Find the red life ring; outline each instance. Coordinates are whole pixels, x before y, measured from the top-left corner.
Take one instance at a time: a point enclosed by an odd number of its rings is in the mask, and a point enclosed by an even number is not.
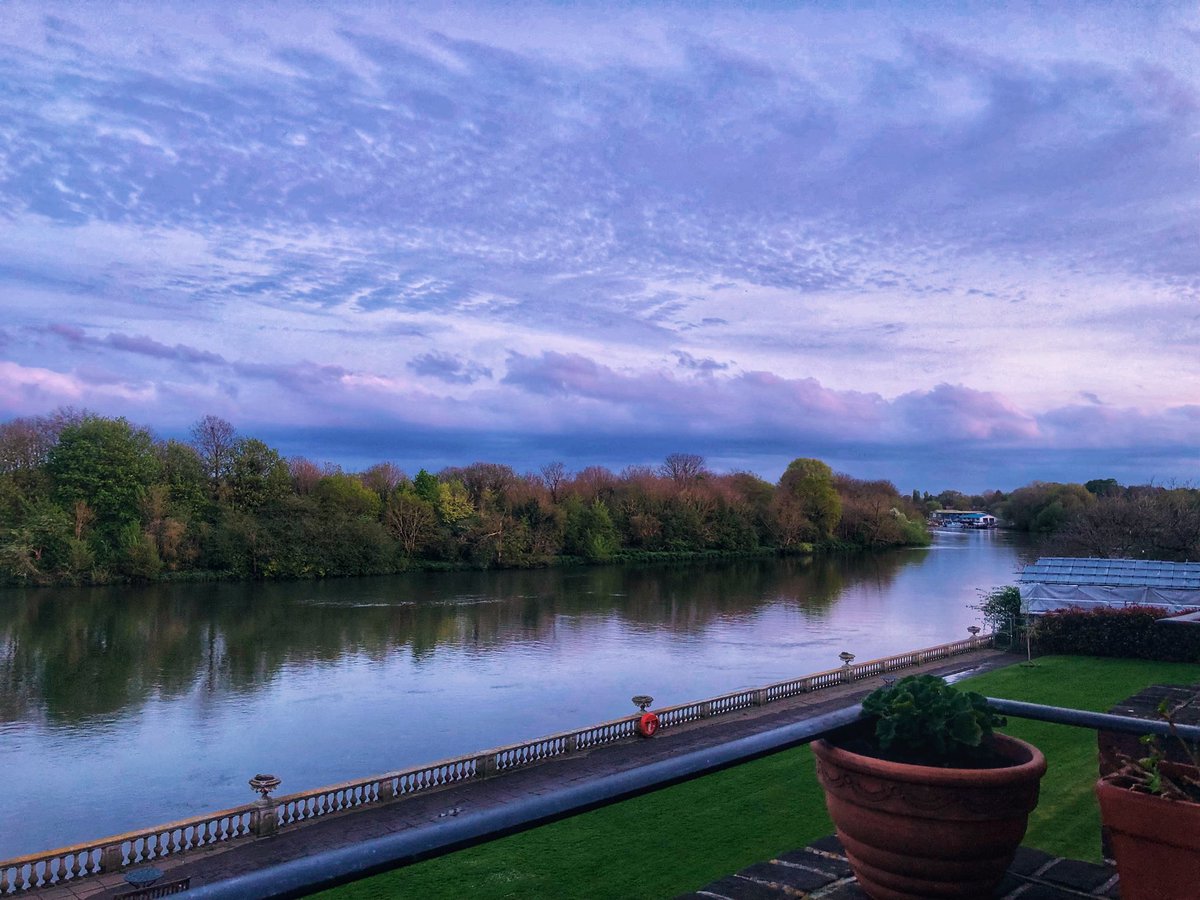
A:
[[[659,728],[659,718],[654,713],[646,712],[639,719],[637,723],[637,730],[643,737],[648,738],[653,736]]]

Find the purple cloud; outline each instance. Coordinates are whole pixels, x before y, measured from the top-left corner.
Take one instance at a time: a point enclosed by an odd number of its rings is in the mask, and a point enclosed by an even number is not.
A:
[[[182,344],[168,346],[146,336],[132,336],[117,334],[109,334],[103,343],[119,350],[156,358],[174,360],[190,363],[223,364],[227,361],[218,354],[202,350]]]
[[[86,343],[88,339],[84,331],[80,328],[70,325],[59,323],[48,326],[47,330],[52,333],[61,337],[70,344],[79,345]]]
[[[687,351],[672,351],[672,355],[676,357],[677,365],[683,368],[700,372],[710,372],[723,371],[729,368],[730,363],[720,363],[710,357],[698,358]]]
[[[490,4],[411,8],[402,24],[384,10],[285,5],[293,31],[262,31],[254,13],[202,0],[184,21],[150,6],[122,8],[100,22],[68,4],[14,5],[0,42],[0,124],[11,164],[0,173],[0,292],[5,301],[0,417],[60,399],[154,424],[219,410],[229,419],[304,432],[320,425],[471,433],[470,449],[493,429],[513,445],[585,435],[633,453],[673,434],[729,448],[729,460],[805,447],[913,467],[892,449],[971,446],[975,462],[1002,446],[1069,467],[1084,447],[1161,469],[1149,441],[1180,448],[1197,436],[1187,380],[1199,336],[1195,137],[1200,128],[1200,87],[1185,18],[1169,8],[1120,7],[1082,32],[1072,14],[1042,16],[1036,29],[1006,6],[962,16],[934,9],[915,26],[876,9],[755,11],[554,8],[521,30]]]
[[[975,390],[959,385],[940,384],[930,390],[911,392],[896,399],[892,405],[906,431],[919,443],[935,443],[939,440],[975,442],[999,442],[1007,444],[1037,443],[1042,434],[1035,417],[1021,411],[1011,402],[996,393]]]
[[[446,353],[432,351],[415,358],[408,363],[408,368],[420,375],[434,378],[450,384],[473,384],[482,378],[492,378],[492,370],[488,367]]]

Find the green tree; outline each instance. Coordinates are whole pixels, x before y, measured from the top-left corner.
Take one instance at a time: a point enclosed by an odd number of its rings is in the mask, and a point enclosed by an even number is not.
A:
[[[120,565],[122,573],[136,580],[149,581],[156,579],[162,570],[162,561],[159,555],[155,539],[152,534],[142,532],[136,523],[130,523],[123,529]]]
[[[206,504],[207,480],[202,462],[196,452],[190,445],[174,440],[169,440],[158,445],[156,451],[160,462],[162,483],[166,485],[170,502],[188,519],[200,513]]]
[[[100,536],[113,547],[120,546],[122,532],[126,526],[139,520],[139,504],[147,488],[158,479],[161,468],[150,433],[144,429],[136,428],[123,418],[113,419],[91,416],[62,429],[57,443],[48,454],[46,469],[53,483],[54,498],[63,508],[71,508],[81,500],[95,513],[95,527]]]
[[[830,541],[840,520],[842,507],[841,500],[835,487],[833,473],[829,466],[820,460],[809,458],[798,458],[791,462],[781,477],[776,494],[777,514],[799,523],[799,540]]]
[[[586,505],[575,496],[566,501],[567,518],[564,551],[569,554],[583,557],[590,561],[597,562],[609,559],[619,547],[617,532],[606,504],[599,498]]]
[[[1064,527],[1096,502],[1096,497],[1081,484],[1034,482],[1012,492],[1002,506],[1001,514],[1010,521],[1015,529],[1043,533],[1052,533]]]
[[[462,483],[456,480],[448,483],[439,483],[438,490],[436,508],[440,520],[450,526],[454,526],[471,517],[475,512],[469,495]]]
[[[422,468],[415,477],[413,481],[413,488],[417,496],[436,507],[439,499],[439,483],[436,477]]]
[[[1012,645],[1020,625],[1022,615],[1020,589],[1015,585],[994,588],[987,592],[981,592],[981,603],[969,607],[981,612],[985,623],[989,629],[997,635],[997,640],[1001,640],[1008,646]]]
[[[21,522],[13,527],[0,529],[0,574],[18,582],[39,584],[50,582],[66,564],[70,552],[71,530],[70,518],[62,508],[44,498],[34,502],[25,510]]]
[[[228,480],[230,500],[234,507],[242,510],[255,511],[272,502],[277,501],[288,495],[291,490],[289,469],[279,453],[260,440],[250,438],[237,441],[229,469]]]
[[[378,519],[382,508],[382,503],[378,494],[364,485],[358,478],[343,473],[320,478],[311,494],[325,510],[347,518],[364,518],[372,520]]]

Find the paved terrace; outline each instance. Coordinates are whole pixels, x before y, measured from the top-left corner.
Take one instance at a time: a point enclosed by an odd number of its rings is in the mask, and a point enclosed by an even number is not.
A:
[[[152,862],[167,882],[190,876],[193,887],[428,823],[471,810],[479,810],[663,760],[680,753],[703,749],[845,707],[883,684],[882,678],[870,678],[661,731],[652,740],[633,740],[549,760],[544,763],[486,779],[459,783],[438,791],[314,820],[269,837],[209,848]],[[104,900],[131,888],[125,879],[129,870],[27,892],[21,896],[58,900],[85,898]],[[936,664],[929,664],[904,672],[947,675],[998,668],[1018,661],[1013,654],[983,649]],[[736,897],[781,896],[777,894],[740,894]]]
[[[858,887],[840,844],[835,837],[826,837],[806,847],[748,867],[733,875],[722,878],[694,892],[680,895],[677,900],[793,900],[798,897],[814,900],[868,900],[867,894]],[[993,896],[993,900],[1078,900],[1082,898],[1119,898],[1115,868],[1056,857],[1028,848],[1020,848],[1008,874]]]

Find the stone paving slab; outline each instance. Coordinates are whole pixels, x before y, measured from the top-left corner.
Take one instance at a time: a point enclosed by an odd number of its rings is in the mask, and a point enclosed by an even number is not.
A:
[[[856,883],[837,837],[825,837],[800,850],[793,851],[764,863],[757,863],[676,899],[733,900],[777,900],[801,898],[816,900],[859,900],[867,896]],[[990,900],[1078,900],[1082,898],[1119,898],[1115,868],[1056,857],[1032,848],[1020,848],[1013,866]],[[783,866],[797,872],[812,873],[789,882],[776,876]]]
[[[624,771],[681,754],[714,746],[845,707],[883,684],[881,678],[872,678],[661,731],[651,740],[636,739],[566,756],[484,780],[466,782],[384,804],[345,812],[287,828],[274,836],[241,840],[148,863],[163,871],[165,880],[190,876],[194,887],[416,826],[432,823],[445,816],[500,806],[509,801]],[[111,900],[113,894],[129,889],[121,872],[31,891],[19,895],[42,900]],[[999,668],[1019,661],[1019,657],[999,651],[982,650],[960,657],[895,673],[948,675]]]

